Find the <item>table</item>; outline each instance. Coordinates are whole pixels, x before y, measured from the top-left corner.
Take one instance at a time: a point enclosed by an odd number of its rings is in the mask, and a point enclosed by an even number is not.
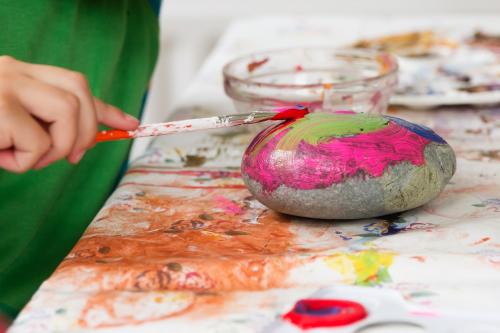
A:
[[[319,221],[280,215],[268,209],[253,199],[241,180],[239,168],[242,152],[261,125],[156,139],[148,151],[133,163],[126,175],[74,248],[53,274],[40,288],[16,320],[10,332],[258,332],[291,308],[295,302],[326,286],[339,285],[365,286],[398,291],[408,303],[423,307],[431,314],[450,312],[497,313],[500,308],[500,143],[500,107],[475,108],[463,107],[424,111],[392,108],[390,114],[427,125],[445,137],[457,152],[457,173],[441,195],[423,207],[387,217],[353,221]],[[241,20],[231,25],[189,89],[176,106],[172,120],[232,112],[232,105],[222,92],[221,66],[229,59],[252,50],[298,45],[343,43],[366,35],[366,26],[370,26],[370,33],[385,32],[437,24],[449,26],[493,23],[492,17],[449,18],[445,20],[410,18],[312,18],[300,19],[283,17]]]

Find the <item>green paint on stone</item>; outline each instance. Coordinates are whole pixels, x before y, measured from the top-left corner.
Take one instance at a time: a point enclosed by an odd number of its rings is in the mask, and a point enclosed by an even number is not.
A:
[[[348,136],[372,132],[383,128],[388,125],[388,120],[378,115],[358,114],[345,114],[319,113],[311,113],[287,126],[285,129],[289,129],[285,136],[278,145],[278,148],[288,150],[293,149],[303,140],[311,144],[316,145],[319,143],[330,140],[331,138]]]

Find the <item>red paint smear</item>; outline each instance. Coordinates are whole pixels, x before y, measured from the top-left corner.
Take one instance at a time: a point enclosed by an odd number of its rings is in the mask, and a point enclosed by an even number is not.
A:
[[[299,72],[304,70],[303,69],[303,68],[300,64],[295,66],[295,71]]]
[[[394,123],[390,122],[385,128],[371,133],[361,134],[352,137],[332,138],[315,146],[302,140],[295,149],[293,159],[287,155],[278,161],[270,156],[279,156],[274,153],[278,144],[289,130],[282,130],[258,149],[256,145],[273,134],[273,127],[257,136],[246,151],[243,160],[242,168],[251,178],[259,182],[267,192],[272,192],[282,184],[288,187],[303,190],[326,188],[335,183],[340,183],[349,177],[353,177],[361,172],[371,177],[381,177],[387,167],[406,161],[418,166],[425,164],[424,148],[430,141]]]
[[[264,60],[252,62],[247,65],[248,72],[252,72],[269,61],[269,58],[265,58]]]
[[[238,215],[243,213],[243,209],[238,205],[234,202],[221,195],[217,195],[213,197],[218,207],[223,210],[227,213],[231,214]]]
[[[478,245],[486,242],[490,240],[492,238],[488,237],[484,237],[479,240],[473,243],[473,245]]]
[[[283,319],[287,320],[299,327],[303,329],[346,326],[366,318],[368,314],[363,306],[356,302],[345,300],[323,299],[305,299],[297,302],[291,311],[283,315]],[[328,313],[329,309],[332,313]]]
[[[95,141],[97,142],[110,141],[128,139],[132,137],[129,133],[128,131],[120,130],[105,130],[107,131],[102,131],[97,133]]]
[[[302,109],[288,109],[280,112],[275,115],[272,119],[273,120],[294,120],[302,118],[309,113],[309,110],[306,108]]]

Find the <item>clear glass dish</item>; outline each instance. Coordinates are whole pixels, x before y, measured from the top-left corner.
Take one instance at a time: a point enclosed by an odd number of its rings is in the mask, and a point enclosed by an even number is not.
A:
[[[238,112],[247,112],[258,109],[270,109],[283,106],[293,106],[299,104],[306,106],[313,110],[317,109],[330,110],[349,110],[368,113],[382,113],[386,111],[389,99],[397,83],[397,73],[398,67],[396,59],[388,53],[365,50],[324,48],[296,48],[258,53],[238,58],[225,65],[223,69],[225,93],[233,99]]]

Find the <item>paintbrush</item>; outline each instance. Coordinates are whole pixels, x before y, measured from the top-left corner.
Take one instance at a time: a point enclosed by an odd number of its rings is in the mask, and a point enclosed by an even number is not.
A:
[[[130,131],[112,129],[99,132],[96,137],[96,142],[110,141],[143,137],[166,135],[177,133],[204,130],[230,127],[242,125],[258,123],[271,120],[277,121],[282,120],[289,120],[302,118],[309,112],[307,108],[295,108],[272,112],[273,111],[254,111],[250,113],[244,114],[223,115],[205,118],[201,118],[160,123],[140,125],[137,129]]]

